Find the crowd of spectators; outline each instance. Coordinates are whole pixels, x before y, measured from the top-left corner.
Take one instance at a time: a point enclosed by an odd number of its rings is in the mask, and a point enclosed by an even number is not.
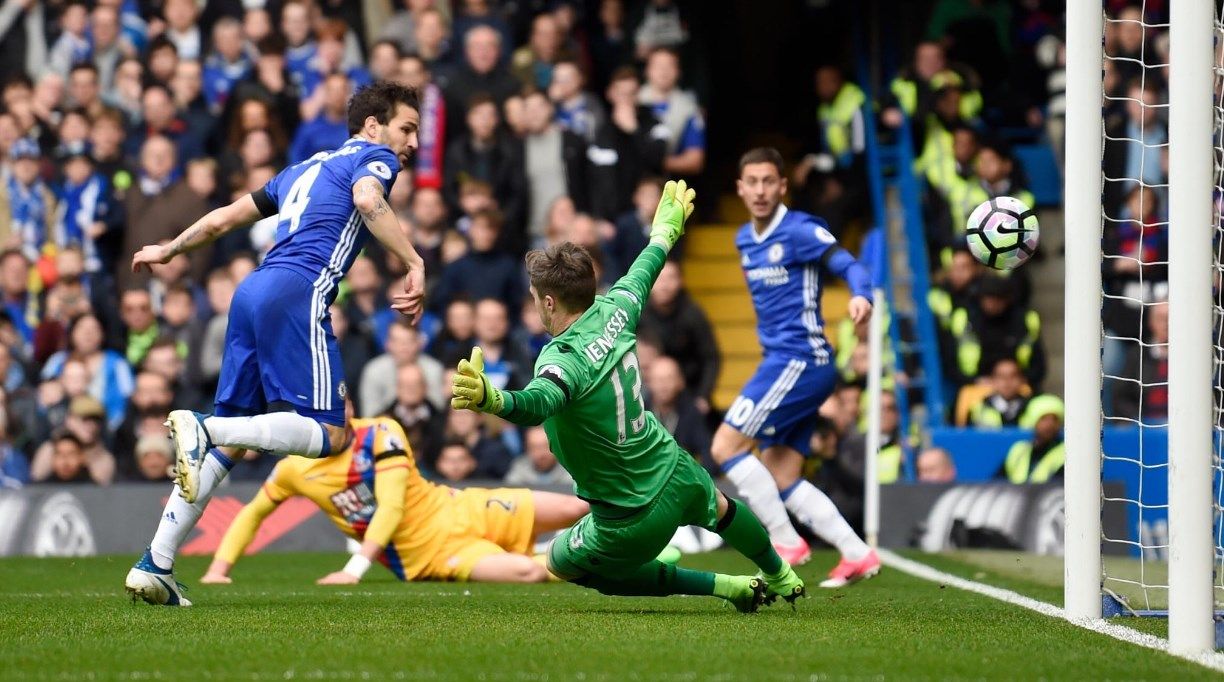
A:
[[[934,7],[926,37],[880,98],[878,121],[863,121],[863,91],[830,66],[817,70],[815,86],[820,103],[818,135],[794,168],[792,183],[802,191],[796,198],[829,215],[859,216],[866,182],[861,127],[874,124],[885,139],[904,140],[902,126],[911,130],[915,172],[922,181],[922,209],[934,282],[926,301],[936,321],[951,424],[977,429],[1022,428],[1033,434],[1012,445],[996,477],[1018,483],[1047,481],[1061,476],[1063,402],[1043,390],[1047,368],[1040,315],[1032,307],[1028,268],[1005,274],[987,270],[968,252],[964,240],[966,217],[980,202],[1007,194],[1035,206],[1035,198],[1012,143],[1049,144],[1061,170],[1065,107],[1065,48],[1060,8],[1037,2],[940,0]],[[1167,8],[1165,3],[1106,2],[1104,193],[1104,409],[1110,423],[1160,425],[1167,421],[1167,133]],[[846,423],[862,422],[858,409],[835,396],[823,410],[831,418],[813,441],[813,449],[829,460],[820,469],[828,487],[853,493],[861,488],[863,449]],[[860,380],[866,366],[863,330],[842,330],[838,356],[843,382]],[[880,468],[881,480],[895,480],[901,437],[889,415],[893,398],[885,399]],[[919,480],[947,480],[946,454],[927,448],[916,459]],[[904,388],[903,370],[884,384]],[[905,434],[915,444],[922,438]]]
[[[680,9],[672,0],[526,3],[408,0],[388,11],[381,1],[288,0],[282,3],[101,0],[95,3],[10,1],[0,18],[0,343],[0,471],[9,485],[32,480],[162,480],[169,460],[162,420],[170,407],[208,408],[224,351],[225,315],[235,288],[273,245],[274,218],[137,277],[125,265],[142,244],[168,239],[210,208],[262,186],[280,167],[344,142],[344,103],[356,87],[382,77],[399,80],[421,91],[420,149],[392,189],[391,204],[428,265],[428,311],[418,327],[399,320],[386,303],[401,266],[373,244],[355,263],[330,314],[351,394],[361,416],[390,415],[404,426],[426,470],[441,479],[501,478],[518,484],[564,482],[543,433],[448,409],[449,369],[477,343],[484,348],[489,375],[500,387],[521,387],[547,337],[526,291],[520,257],[529,248],[568,239],[592,249],[603,286],[617,279],[643,246],[663,177],[700,175],[706,163],[702,69]],[[976,428],[1024,427],[1036,434],[1013,448],[998,477],[1023,482],[1059,476],[1037,464],[1061,445],[1062,401],[1042,391],[1048,364],[1026,269],[1006,275],[985,270],[963,246],[964,219],[979,202],[1005,194],[1035,203],[1013,141],[1048,141],[1061,168],[1066,57],[1059,8],[1040,2],[939,0],[924,38],[866,116],[866,93],[834,65],[813,70],[817,115],[790,165],[791,205],[824,216],[837,236],[850,237],[869,215],[865,127],[894,142],[910,129],[934,283],[929,293],[949,395],[948,422]],[[1109,1],[1106,26],[1105,281],[1105,411],[1113,419],[1157,424],[1165,419],[1166,251],[1165,37],[1159,29],[1164,5]],[[660,277],[638,331],[647,402],[666,427],[707,463],[719,353],[710,325],[671,263]],[[836,330],[840,384],[812,438],[818,478],[827,490],[861,491],[867,333],[852,325]],[[885,398],[881,477],[895,481],[916,434],[904,433],[892,393]],[[920,480],[951,480],[956,468],[943,450],[915,448]],[[254,454],[234,471],[236,479],[261,477],[274,462]],[[888,391],[905,390],[904,370],[885,378]]]
[[[1005,194],[1037,206],[1017,145],[1048,145],[1055,163],[1037,172],[1060,173],[1065,117],[1065,49],[1062,3],[943,0],[935,1],[926,31],[907,62],[877,96],[873,117],[864,90],[835,66],[818,66],[813,81],[818,107],[812,133],[793,162],[790,179],[794,204],[829,219],[833,230],[843,236],[870,213],[865,140],[868,126],[887,144],[911,144],[933,281],[927,301],[936,323],[949,423],[975,429],[1024,428],[1035,434],[1012,446],[996,477],[1017,482],[1041,482],[1061,476],[1061,399],[1043,392],[1048,367],[1039,313],[1033,308],[1028,268],[1005,274],[986,269],[969,253],[964,240],[966,218],[979,203]],[[1162,24],[1164,3],[1146,3],[1147,16],[1132,2],[1112,1],[1107,4],[1106,61],[1107,114],[1106,186],[1105,280],[1106,302],[1106,373],[1120,378],[1107,384],[1106,413],[1156,424],[1164,418],[1163,359],[1168,317],[1159,304],[1165,294],[1165,219],[1160,210],[1167,172],[1162,102],[1167,102],[1160,65],[1167,63],[1167,36],[1149,26]],[[815,477],[851,518],[862,488],[865,410],[859,403],[867,368],[866,330],[844,321],[836,336],[840,388],[825,406],[811,447],[820,463]],[[955,477],[955,466],[945,450],[921,447],[921,432],[901,433],[893,391],[903,391],[918,362],[903,357],[900,369],[886,378],[879,466],[881,481],[898,480],[904,445],[914,452],[918,480],[947,481]],[[872,240],[868,234],[862,259],[872,266]],[[885,367],[895,366],[892,348],[885,348]],[[902,327],[902,337],[913,340],[915,331]],[[908,391],[909,402],[923,398],[917,391]]]
[[[523,485],[566,482],[540,429],[518,430],[499,420],[448,409],[449,369],[477,343],[484,348],[488,375],[500,387],[522,387],[547,337],[527,293],[521,258],[527,249],[569,239],[592,250],[605,286],[621,275],[644,244],[663,177],[697,177],[705,168],[704,103],[690,87],[702,74],[685,19],[673,0],[515,3],[480,0],[255,1],[11,0],[0,7],[0,472],[2,483],[164,481],[172,459],[164,420],[170,408],[210,409],[223,352],[228,308],[235,289],[274,245],[277,218],[269,218],[141,275],[129,271],[130,255],[142,246],[170,239],[210,209],[261,187],[280,169],[347,140],[345,104],[356,88],[378,79],[397,79],[421,92],[419,150],[391,190],[390,203],[427,263],[428,311],[415,327],[388,308],[388,291],[403,269],[374,243],[355,262],[330,313],[352,399],[360,416],[388,415],[404,425],[424,470],[439,479],[492,478]],[[718,371],[718,350],[705,315],[685,293],[679,269],[670,264],[642,319],[642,371],[649,398],[671,429],[697,452],[708,447],[711,394]],[[233,470],[238,480],[264,477],[276,460],[253,452]]]

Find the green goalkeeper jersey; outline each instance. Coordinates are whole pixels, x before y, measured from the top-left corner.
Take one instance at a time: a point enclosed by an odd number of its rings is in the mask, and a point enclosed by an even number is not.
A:
[[[536,363],[534,379],[521,391],[503,391],[504,403],[500,416],[519,425],[544,424],[553,453],[575,481],[577,495],[593,504],[596,513],[603,507],[630,509],[646,505],[660,492],[683,452],[655,416],[646,409],[642,395],[643,382],[636,352],[636,329],[644,303],[667,257],[665,249],[652,244],[636,259],[628,273],[603,296],[597,296],[592,306],[573,324],[544,347]]]

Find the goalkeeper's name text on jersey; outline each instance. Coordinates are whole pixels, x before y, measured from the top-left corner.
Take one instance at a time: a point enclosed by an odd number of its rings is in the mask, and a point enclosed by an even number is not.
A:
[[[617,338],[626,327],[629,321],[629,314],[622,308],[616,308],[615,312],[605,325],[602,336],[585,346],[584,353],[594,363],[600,362],[610,351],[614,349]]]

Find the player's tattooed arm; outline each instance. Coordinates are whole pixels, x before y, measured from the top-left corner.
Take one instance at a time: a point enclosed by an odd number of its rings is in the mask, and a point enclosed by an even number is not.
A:
[[[404,292],[393,297],[392,308],[417,320],[422,309],[424,294],[424,261],[418,254],[388,203],[382,183],[373,177],[366,176],[359,179],[353,186],[353,199],[355,207],[373,236],[409,269],[405,279]]]
[[[363,218],[367,224],[375,221],[381,216],[391,213],[391,209],[385,197],[381,184],[372,177],[367,176],[359,180],[354,188],[354,200],[356,205],[363,208],[359,209]]]
[[[166,263],[180,253],[188,252],[207,244],[234,229],[252,224],[263,216],[250,195],[245,195],[229,205],[212,210],[187,228],[169,243],[145,246],[132,257],[132,270],[136,272],[155,263]]]
[[[167,245],[167,252],[172,257],[184,252],[197,245],[201,240],[201,235],[205,232],[206,228],[201,222],[197,222],[186,229]]]

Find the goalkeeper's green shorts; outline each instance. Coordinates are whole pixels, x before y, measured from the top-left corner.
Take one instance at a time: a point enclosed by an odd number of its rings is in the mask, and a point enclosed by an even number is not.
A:
[[[572,580],[591,574],[614,579],[619,578],[655,558],[668,544],[678,528],[693,524],[713,531],[718,521],[716,488],[709,474],[687,453],[681,452],[675,469],[659,493],[648,505],[622,518],[609,518],[589,513],[572,527],[559,534],[552,543],[548,554],[549,570],[561,579]]]

